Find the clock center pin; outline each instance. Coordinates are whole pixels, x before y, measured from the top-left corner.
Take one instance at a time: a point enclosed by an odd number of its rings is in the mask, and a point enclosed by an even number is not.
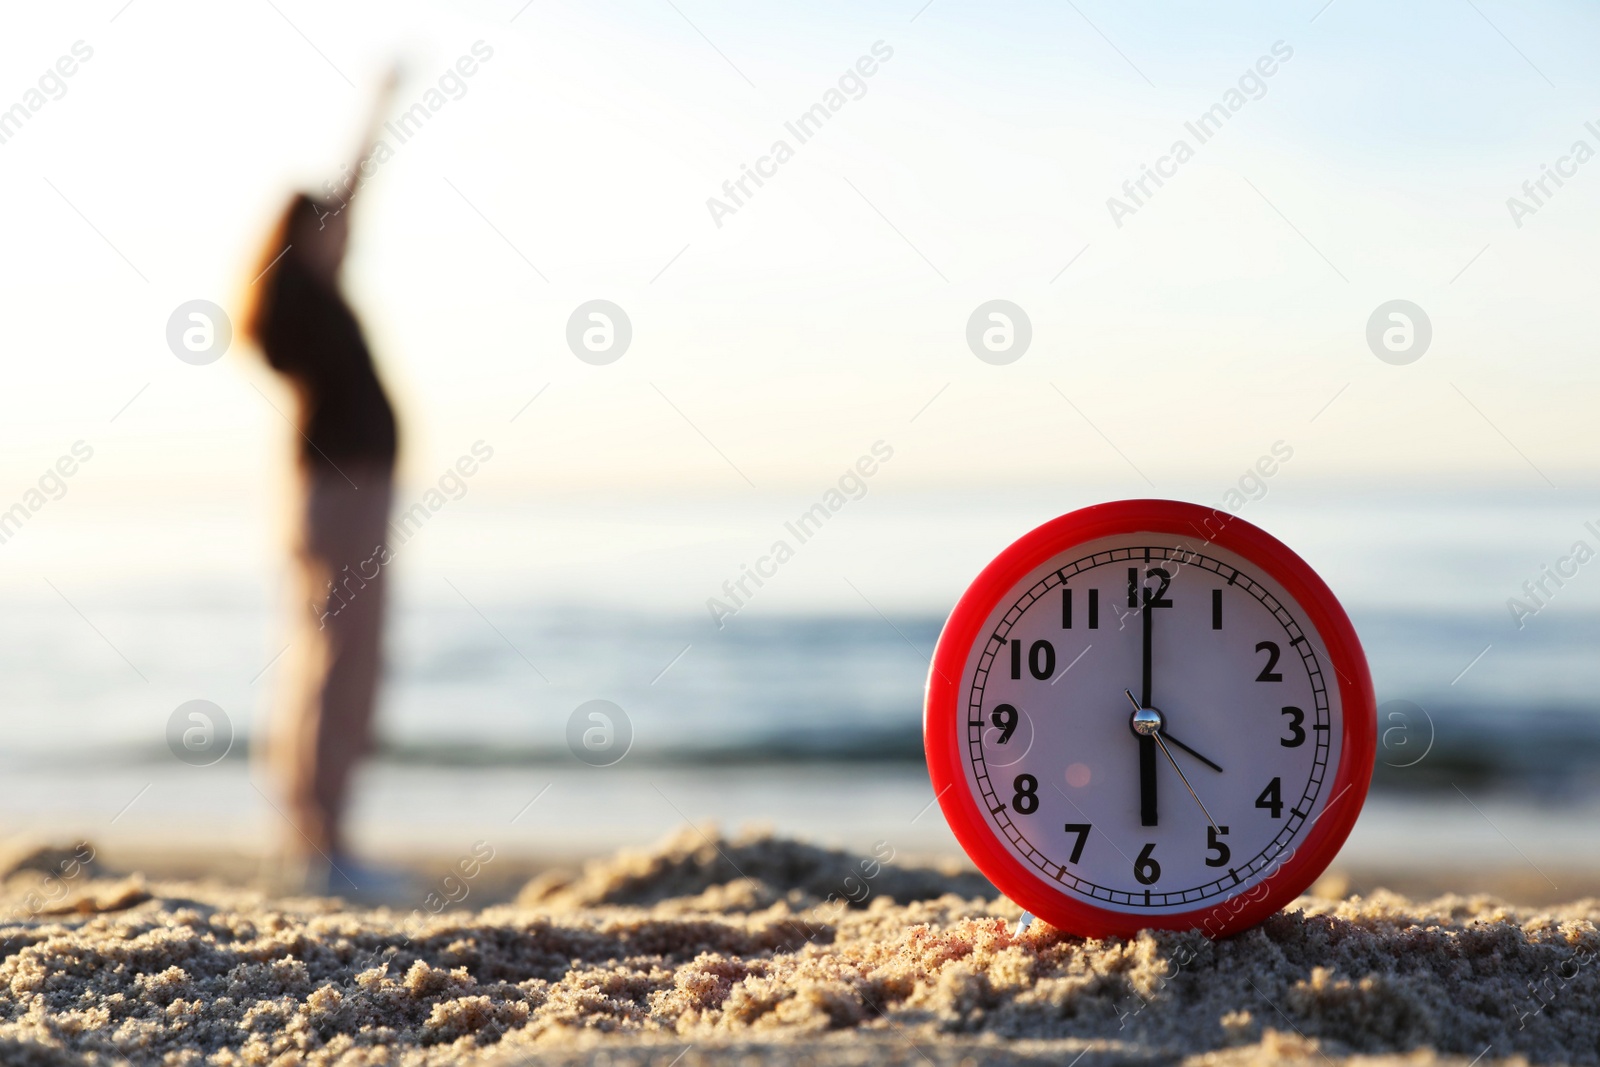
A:
[[[1161,732],[1165,726],[1164,717],[1161,711],[1155,708],[1140,708],[1131,715],[1131,727],[1136,734],[1143,736],[1153,736]]]

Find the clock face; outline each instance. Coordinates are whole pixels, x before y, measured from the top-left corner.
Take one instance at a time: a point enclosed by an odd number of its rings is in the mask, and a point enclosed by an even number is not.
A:
[[[1342,841],[1361,804],[1371,768],[1370,682],[1355,638],[1327,621],[1345,618],[1319,581],[1311,592],[1328,600],[1305,604],[1286,585],[1282,559],[1234,538],[1233,543],[1139,527],[1108,533],[1012,548],[1003,581],[988,572],[962,602],[960,646],[941,645],[931,678],[928,729],[931,768],[938,749],[950,789],[940,800],[967,850],[1003,891],[1048,920],[1084,932],[1154,925],[1232,925],[1244,899],[1252,904],[1304,890]],[[1208,511],[1165,502],[1128,502],[1147,506]],[[1297,557],[1250,527],[1305,570]],[[935,718],[948,733],[934,745]],[[1345,719],[1352,694],[1356,722]]]

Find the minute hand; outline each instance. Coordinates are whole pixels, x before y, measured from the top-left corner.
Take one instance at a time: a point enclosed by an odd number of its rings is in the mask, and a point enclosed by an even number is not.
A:
[[[1152,696],[1153,623],[1152,598],[1146,590],[1141,611],[1142,633],[1142,650],[1141,707],[1154,707]]]
[[[1150,736],[1141,734],[1137,736],[1139,767],[1141,826],[1158,826],[1158,792],[1156,770],[1156,745]],[[1135,702],[1136,707],[1151,707],[1152,660],[1152,613],[1148,601],[1142,611],[1142,704]]]

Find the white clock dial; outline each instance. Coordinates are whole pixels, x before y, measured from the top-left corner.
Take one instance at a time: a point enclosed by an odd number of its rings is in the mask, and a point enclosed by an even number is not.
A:
[[[1235,897],[1279,869],[1328,805],[1343,734],[1339,690],[1320,637],[1299,605],[1259,566],[1218,546],[1195,550],[1156,534],[1131,534],[1086,543],[1038,567],[1002,597],[969,655],[959,687],[965,779],[996,838],[1042,882],[1110,910],[1147,914],[1184,912]]]

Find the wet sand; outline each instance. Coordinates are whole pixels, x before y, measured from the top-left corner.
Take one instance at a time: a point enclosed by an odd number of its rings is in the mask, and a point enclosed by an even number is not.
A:
[[[508,902],[477,909],[445,907],[491,868],[459,869],[406,908],[366,908],[324,898],[278,898],[214,881],[165,881],[113,872],[69,849],[11,853],[1,867],[0,1063],[437,1064],[453,1063],[796,1064],[1122,1063],[1405,1062],[1600,1062],[1599,901],[1516,907],[1485,897],[1444,896],[1421,903],[1384,891],[1339,899],[1309,895],[1254,930],[1218,943],[1194,933],[1145,933],[1130,940],[1082,941],[1037,924],[1015,936],[1016,909],[960,865],[918,867],[888,852],[856,856],[762,835],[725,840],[688,829],[655,849],[597,860],[577,874],[543,873]]]

